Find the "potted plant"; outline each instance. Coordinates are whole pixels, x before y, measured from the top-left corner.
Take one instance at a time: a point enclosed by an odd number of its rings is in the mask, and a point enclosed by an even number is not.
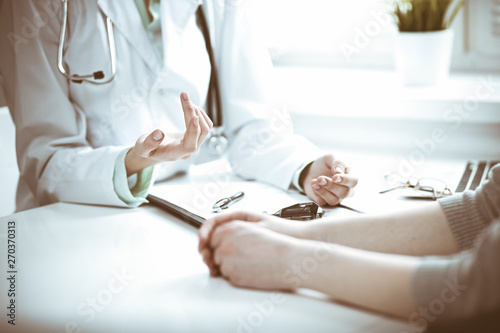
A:
[[[462,0],[400,0],[395,2],[394,15],[399,32],[397,36],[396,47],[396,67],[402,78],[405,85],[419,86],[426,85],[432,85],[442,81],[447,78],[449,72],[453,42],[453,31],[449,28],[464,3]]]

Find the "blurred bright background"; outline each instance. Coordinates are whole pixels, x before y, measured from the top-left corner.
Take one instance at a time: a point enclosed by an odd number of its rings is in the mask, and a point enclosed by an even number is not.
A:
[[[305,66],[394,70],[394,35],[398,32],[391,13],[394,1],[384,0],[248,0],[246,4],[253,19],[277,66]],[[482,71],[500,70],[500,0],[468,0],[454,21],[452,28],[455,34],[452,68],[455,70]],[[358,52],[347,58],[343,50],[349,45],[356,47]],[[357,45],[356,38],[361,34],[367,36],[366,41]]]
[[[415,148],[415,141],[429,136],[436,127],[449,128],[451,116],[456,115],[458,109],[475,96],[475,90],[485,79],[497,83],[495,91],[486,98],[481,98],[474,110],[461,119],[459,126],[447,132],[447,141],[437,147],[436,156],[456,156],[472,158],[486,158],[497,156],[500,137],[500,29],[500,0],[467,0],[453,22],[454,39],[450,78],[438,85],[423,87],[405,87],[395,71],[395,38],[398,33],[391,14],[393,2],[388,0],[252,0],[246,2],[253,22],[270,52],[277,71],[276,93],[278,104],[287,106],[295,121],[296,131],[310,138],[319,145],[330,149],[363,152],[383,152],[403,155]]]

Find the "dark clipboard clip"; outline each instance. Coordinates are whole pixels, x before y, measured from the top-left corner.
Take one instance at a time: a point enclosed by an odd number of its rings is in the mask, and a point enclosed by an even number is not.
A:
[[[316,203],[312,202],[307,202],[303,203],[300,203],[289,206],[279,210],[275,213],[271,215],[286,219],[302,221],[306,221],[320,218],[324,215],[324,211]]]

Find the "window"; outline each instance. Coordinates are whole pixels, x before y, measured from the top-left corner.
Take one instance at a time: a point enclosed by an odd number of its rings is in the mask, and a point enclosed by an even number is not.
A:
[[[391,16],[392,0],[252,0],[247,2],[250,15],[268,47],[275,64],[279,66],[315,66],[390,69],[394,68],[394,36],[397,32]],[[454,21],[453,27],[455,36],[452,68],[456,70],[500,70],[500,62],[497,58],[500,54],[500,0],[474,0],[468,1]]]

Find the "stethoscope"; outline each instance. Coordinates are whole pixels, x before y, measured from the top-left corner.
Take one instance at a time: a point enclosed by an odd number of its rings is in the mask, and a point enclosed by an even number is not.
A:
[[[205,40],[206,47],[211,66],[211,73],[207,98],[206,110],[208,115],[214,124],[210,134],[205,143],[207,148],[208,153],[214,157],[220,157],[225,153],[229,145],[228,139],[224,133],[223,124],[223,112],[219,78],[213,50],[210,37],[209,29],[201,0],[197,0],[199,6],[196,12],[197,25],[199,25]],[[109,17],[106,17],[106,24],[108,43],[110,55],[111,77],[104,81],[105,77],[104,72],[100,70],[93,73],[85,75],[71,74],[66,68],[64,64],[64,50],[66,35],[68,16],[68,0],[61,0],[63,5],[63,13],[61,29],[58,47],[58,68],[61,74],[71,82],[80,84],[84,82],[96,85],[103,85],[112,82],[115,78],[117,73],[116,62],[116,48],[113,25]]]

